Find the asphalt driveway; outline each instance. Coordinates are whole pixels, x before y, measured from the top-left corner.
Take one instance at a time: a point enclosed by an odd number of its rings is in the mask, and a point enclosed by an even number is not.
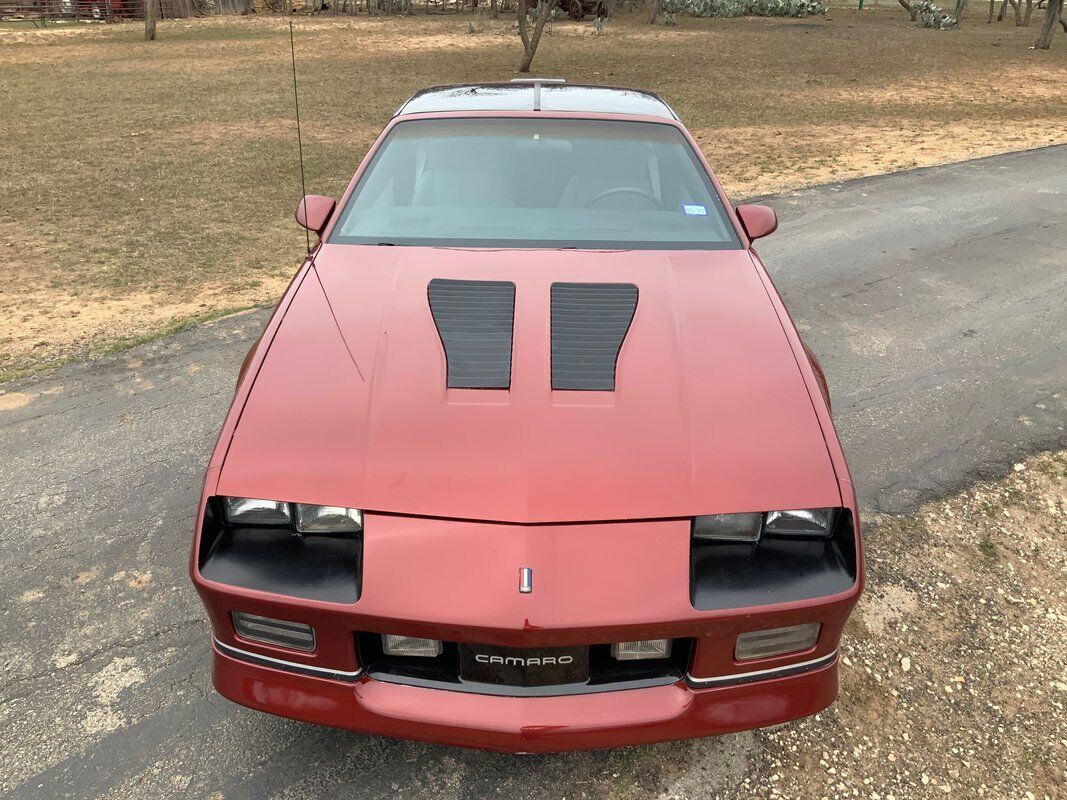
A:
[[[237,368],[269,312],[258,311],[210,323],[119,355],[4,385],[0,400],[0,606],[0,792],[4,797],[223,798],[423,797],[598,797],[632,790],[695,797],[732,796],[743,777],[758,785],[775,767],[764,733],[745,733],[702,742],[550,757],[512,757],[388,740],[314,727],[246,711],[221,699],[211,691],[208,625],[186,575],[188,548],[203,467],[230,397]],[[835,416],[865,511],[901,514],[983,477],[1000,475],[1029,452],[1064,447],[1067,320],[1067,147],[1057,147],[806,190],[770,199],[782,220],[780,231],[759,247],[805,339],[822,360],[833,394]]]

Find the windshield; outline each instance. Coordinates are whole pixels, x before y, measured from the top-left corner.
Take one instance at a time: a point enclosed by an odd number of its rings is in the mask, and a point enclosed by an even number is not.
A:
[[[329,239],[333,243],[525,248],[654,249],[738,249],[740,245],[719,198],[688,142],[674,126],[653,123],[599,120],[466,118],[406,121],[395,126],[360,179]]]

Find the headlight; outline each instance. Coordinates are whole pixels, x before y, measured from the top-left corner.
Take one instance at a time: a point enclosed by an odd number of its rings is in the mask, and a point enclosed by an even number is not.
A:
[[[752,513],[703,515],[695,517],[693,521],[692,532],[693,537],[699,539],[729,541],[753,542],[759,539],[764,514],[757,512]]]
[[[282,526],[293,527],[300,533],[312,534],[327,533],[361,533],[363,528],[363,514],[362,510],[345,507],[287,502],[261,499],[234,497],[222,497],[225,519],[229,524],[251,526]]]
[[[261,499],[233,497],[223,497],[225,515],[228,522],[235,524],[254,525],[287,525],[291,523],[291,514],[289,504],[285,502]]]
[[[795,536],[828,537],[831,533],[835,508],[820,508],[816,509],[777,511],[767,512],[763,531],[768,534],[775,534]]]
[[[692,535],[693,539],[733,542],[757,542],[762,535],[827,538],[832,535],[836,507],[811,509],[725,514],[701,515],[693,518]]]
[[[303,533],[362,532],[363,516],[361,510],[343,507],[316,505],[297,503],[296,508],[296,529]]]

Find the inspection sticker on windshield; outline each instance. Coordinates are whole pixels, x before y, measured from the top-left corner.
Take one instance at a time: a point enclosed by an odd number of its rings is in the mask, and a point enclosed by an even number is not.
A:
[[[708,212],[706,206],[697,204],[683,204],[682,209],[684,214],[690,216],[707,216]]]

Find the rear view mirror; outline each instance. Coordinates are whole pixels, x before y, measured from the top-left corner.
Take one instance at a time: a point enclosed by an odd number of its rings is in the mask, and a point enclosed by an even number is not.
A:
[[[778,225],[776,214],[770,207],[762,205],[739,205],[735,209],[749,239],[754,240],[764,237],[774,232]]]
[[[318,195],[306,195],[298,205],[295,216],[296,221],[302,226],[318,234],[322,233],[330,217],[335,206],[335,201],[329,197]]]

